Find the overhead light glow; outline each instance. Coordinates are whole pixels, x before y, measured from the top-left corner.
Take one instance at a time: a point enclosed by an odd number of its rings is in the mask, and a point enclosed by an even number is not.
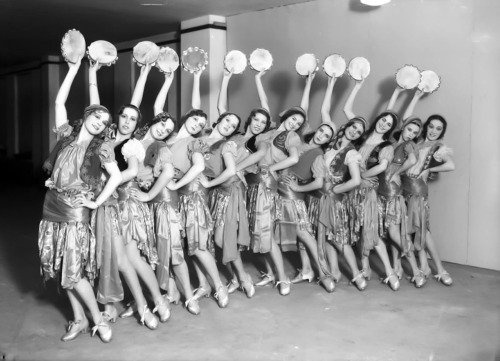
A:
[[[379,6],[384,5],[390,2],[392,0],[360,0],[362,4],[370,6]]]

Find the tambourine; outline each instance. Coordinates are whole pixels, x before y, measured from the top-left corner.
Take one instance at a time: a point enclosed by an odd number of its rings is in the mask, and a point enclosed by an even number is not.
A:
[[[193,73],[197,71],[205,69],[205,68],[208,63],[208,54],[204,50],[197,47],[190,47],[183,51],[181,58],[182,65],[184,70]]]
[[[100,64],[109,66],[115,63],[118,58],[117,54],[117,50],[115,46],[109,42],[104,40],[98,40],[90,44],[87,51],[87,55],[90,60],[93,61],[99,62]]]
[[[148,64],[152,64],[156,62],[159,56],[160,52],[160,48],[154,43],[150,41],[140,41],[133,49],[133,60],[140,66]]]
[[[299,56],[296,62],[296,70],[299,75],[303,76],[307,76],[312,73],[315,73],[319,68],[319,61],[314,54],[304,54],[300,56]]]
[[[241,74],[245,69],[247,65],[247,59],[244,53],[240,51],[236,50],[232,50],[227,53],[225,57],[224,62],[225,69],[229,71],[234,74]]]
[[[62,55],[66,62],[73,63],[73,64],[81,57],[85,56],[86,47],[86,43],[84,38],[82,34],[77,30],[73,29],[66,32],[62,39],[61,44],[61,51]]]
[[[440,78],[434,71],[430,70],[426,70],[421,72],[421,79],[418,85],[418,89],[423,92],[426,93],[431,93],[435,91],[439,88],[440,84]]]
[[[406,65],[397,70],[396,76],[395,74],[396,81],[399,87],[403,89],[412,89],[418,86],[420,82],[421,78],[421,73],[419,69],[415,66],[411,65]]]
[[[370,64],[368,60],[366,58],[362,57],[355,57],[349,62],[348,71],[349,75],[355,80],[362,80],[366,78],[370,73]]]
[[[324,60],[323,65],[323,71],[330,77],[335,77],[333,78],[341,77],[344,73],[346,69],[346,61],[341,55],[337,54],[331,54]]]
[[[264,71],[270,69],[273,63],[273,58],[270,52],[265,49],[257,48],[250,54],[249,61],[251,68],[259,72]]]
[[[178,55],[174,50],[169,47],[162,47],[159,51],[159,56],[156,62],[156,66],[161,72],[166,73],[171,73],[175,71],[179,66],[179,59]]]

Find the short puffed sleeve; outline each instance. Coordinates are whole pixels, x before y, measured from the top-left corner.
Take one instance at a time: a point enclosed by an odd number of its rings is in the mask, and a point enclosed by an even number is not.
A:
[[[167,148],[169,147],[163,147],[159,149],[159,154],[158,156],[154,167],[153,172],[154,177],[158,177],[165,168],[167,164],[172,164],[173,160],[172,152]]]
[[[65,123],[58,127],[55,127],[51,130],[55,133],[58,140],[64,137],[66,137],[70,135],[73,129],[73,127],[66,122],[67,123]]]
[[[316,179],[325,177],[327,173],[326,165],[324,160],[323,155],[318,155],[313,162],[311,169],[313,176]]]
[[[105,142],[101,144],[99,151],[99,157],[101,162],[101,166],[104,166],[105,163],[115,162],[115,154],[113,149],[109,143],[110,142]]]
[[[360,164],[362,159],[362,157],[360,153],[357,150],[353,149],[349,151],[348,151],[345,158],[344,163],[345,165],[354,164],[352,163],[359,164]]]
[[[381,160],[386,160],[389,162],[391,162],[394,156],[394,149],[392,145],[388,145],[381,150],[379,154],[379,162],[383,161]]]
[[[417,152],[416,147],[414,142],[410,141],[406,143],[404,147],[404,152],[407,156],[411,154],[416,154]]]
[[[201,153],[203,156],[210,151],[208,144],[201,139],[196,139],[190,143],[189,144],[187,148],[188,156],[188,157],[191,162],[193,153]]]
[[[453,149],[445,145],[441,145],[437,151],[433,155],[437,162],[443,162],[443,157],[450,156],[454,155],[453,154]]]
[[[142,144],[136,139],[129,139],[122,148],[122,153],[126,161],[128,162],[128,159],[135,156],[141,164],[144,160],[145,156],[145,150]]]
[[[300,138],[298,134],[295,132],[289,132],[287,136],[287,138],[285,144],[286,149],[289,150],[294,147],[299,147],[301,144],[302,143]]]
[[[237,156],[237,144],[233,141],[228,141],[222,146],[221,153],[222,154],[230,152],[235,159]]]

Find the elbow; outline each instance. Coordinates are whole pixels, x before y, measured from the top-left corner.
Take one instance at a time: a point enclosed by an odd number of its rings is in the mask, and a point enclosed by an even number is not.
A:
[[[298,163],[299,159],[299,156],[297,155],[293,155],[289,157],[290,161],[291,164],[289,165],[294,165]]]
[[[353,188],[354,188],[358,187],[361,183],[361,178],[359,177],[355,177],[357,178],[353,178]]]

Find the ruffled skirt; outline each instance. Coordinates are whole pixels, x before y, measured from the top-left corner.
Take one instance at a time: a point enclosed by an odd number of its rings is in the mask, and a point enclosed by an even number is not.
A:
[[[390,196],[378,195],[378,202],[379,212],[381,215],[381,221],[379,224],[379,234],[382,239],[387,239],[389,226],[394,225],[398,227],[401,243],[401,250],[404,257],[412,248],[412,243],[409,238],[408,231],[408,223],[407,210],[405,200],[402,195]]]
[[[280,246],[282,251],[297,251],[297,228],[313,235],[313,228],[308,216],[307,208],[304,200],[294,199],[287,199],[279,195],[276,200],[277,215],[280,217],[276,219],[275,239]]]
[[[353,243],[360,239],[361,240],[362,252],[367,257],[372,249],[379,244],[379,226],[382,222],[382,216],[379,211],[376,191],[374,188],[364,187],[359,187],[349,193],[349,208],[351,236],[353,239]]]

